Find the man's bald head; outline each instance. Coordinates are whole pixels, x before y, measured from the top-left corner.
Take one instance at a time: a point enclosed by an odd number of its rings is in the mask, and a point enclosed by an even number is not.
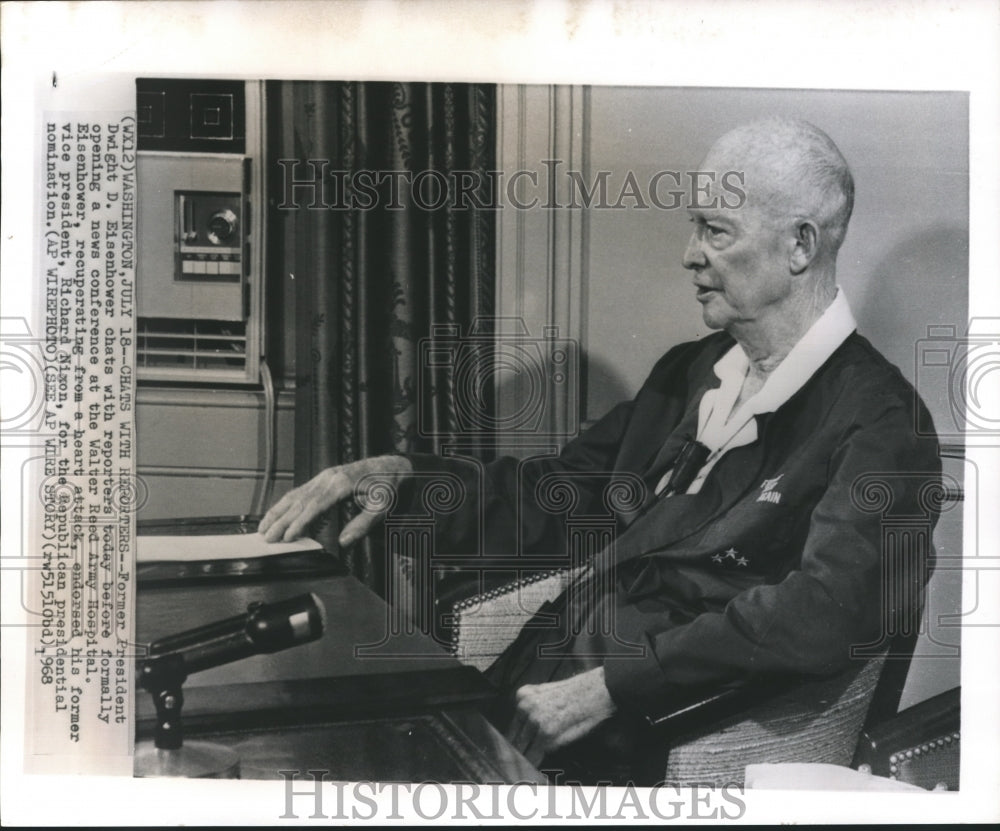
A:
[[[826,255],[834,258],[844,238],[853,207],[854,187],[852,174],[840,151],[826,133],[803,119],[769,118],[740,126],[721,137],[710,150],[704,165],[708,170],[735,170],[743,173],[748,206],[762,209],[779,221],[808,219],[814,221],[821,230]]]

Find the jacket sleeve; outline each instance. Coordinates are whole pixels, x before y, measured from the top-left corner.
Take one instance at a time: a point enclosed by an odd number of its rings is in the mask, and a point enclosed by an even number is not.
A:
[[[693,342],[675,346],[660,358],[634,399],[621,403],[555,455],[524,460],[506,456],[484,465],[467,458],[419,454],[408,455],[416,475],[401,486],[399,504],[404,512],[421,513],[421,495],[436,476],[448,476],[460,491],[459,506],[449,511],[435,513],[436,555],[508,556],[524,554],[562,555],[565,550],[565,514],[546,510],[536,499],[536,487],[547,474],[565,474],[579,498],[576,509],[583,510],[600,500],[605,487],[614,475],[616,462],[638,401],[648,389],[669,390],[674,386],[679,371],[687,371],[691,357],[705,345]]]
[[[401,502],[407,512],[420,512],[420,501],[428,486],[445,476],[460,491],[457,509],[435,514],[436,555],[511,556],[535,553],[558,555],[565,549],[564,514],[546,510],[536,499],[536,486],[549,473],[565,474],[577,489],[583,506],[601,498],[602,489],[611,476],[622,437],[627,428],[633,407],[632,401],[619,404],[589,429],[567,444],[557,456],[523,459],[503,457],[484,465],[467,458],[418,454],[408,455],[415,473],[401,488]]]
[[[856,423],[841,438],[828,464],[827,488],[812,510],[799,565],[779,582],[753,587],[735,596],[722,611],[702,613],[689,622],[658,631],[649,626],[650,617],[625,612],[620,617],[627,639],[645,644],[645,658],[605,660],[606,685],[619,707],[646,712],[680,704],[704,689],[739,686],[761,676],[788,674],[824,676],[847,667],[852,646],[879,642],[887,626],[893,628],[900,615],[919,614],[920,592],[928,572],[906,558],[916,555],[904,547],[893,551],[882,541],[886,515],[937,517],[928,503],[928,485],[941,481],[936,441],[914,437],[912,412],[897,400],[886,397],[867,410],[874,415],[864,423]],[[917,572],[911,608],[884,609],[886,598],[892,595],[890,583]]]

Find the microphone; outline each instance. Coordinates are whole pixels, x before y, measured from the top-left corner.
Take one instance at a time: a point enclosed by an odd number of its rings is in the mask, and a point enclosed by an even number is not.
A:
[[[316,640],[324,633],[325,612],[316,594],[309,593],[269,604],[258,601],[249,604],[246,613],[198,627],[156,641],[150,645],[148,655],[139,665],[138,677],[140,686],[152,694],[157,716],[153,747],[146,745],[137,748],[136,772],[140,776],[180,775],[195,776],[235,776],[239,766],[238,756],[229,749],[213,743],[195,742],[184,745],[181,713],[184,699],[182,685],[190,674],[215,667],[258,654],[276,652]]]
[[[218,666],[257,654],[276,652],[318,639],[324,632],[325,612],[316,594],[309,593],[269,604],[258,601],[249,604],[246,613],[185,631],[156,641],[150,645],[146,663],[169,665],[172,672],[183,678],[192,673]],[[141,674],[141,683],[147,690],[158,673],[144,668]]]

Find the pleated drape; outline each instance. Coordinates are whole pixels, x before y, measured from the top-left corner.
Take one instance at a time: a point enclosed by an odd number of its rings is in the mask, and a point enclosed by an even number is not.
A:
[[[281,120],[279,158],[295,160],[294,175],[300,180],[324,160],[324,194],[318,205],[306,197],[296,209],[283,211],[285,259],[295,281],[296,374],[295,477],[299,484],[329,466],[385,452],[436,452],[456,435],[456,399],[450,365],[421,369],[421,339],[446,339],[469,332],[474,318],[492,313],[494,292],[494,217],[488,172],[494,168],[494,86],[438,83],[286,82],[271,96]],[[341,554],[354,574],[377,591],[384,585],[385,561],[375,539]],[[348,505],[317,533],[329,551],[337,551],[336,535],[352,509]],[[441,198],[440,186],[461,181],[472,184],[464,199]],[[421,185],[419,194],[410,193],[408,182]],[[489,451],[472,449],[483,458]]]

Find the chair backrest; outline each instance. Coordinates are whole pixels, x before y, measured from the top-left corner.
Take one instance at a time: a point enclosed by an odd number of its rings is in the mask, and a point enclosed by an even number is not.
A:
[[[896,715],[911,666],[913,654],[918,638],[917,630],[895,636],[890,642],[884,668],[874,691],[863,729],[869,728]]]

